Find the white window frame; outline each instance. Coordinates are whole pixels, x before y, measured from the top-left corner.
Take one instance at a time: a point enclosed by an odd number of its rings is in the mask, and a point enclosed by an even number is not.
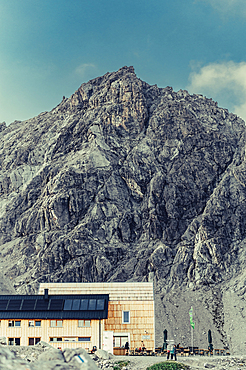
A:
[[[91,320],[85,320],[81,319],[83,320],[78,320],[78,327],[84,327],[82,328],[89,327],[87,328],[91,327]]]
[[[41,341],[41,337],[29,337],[28,340],[28,346],[32,346],[35,345]],[[31,338],[32,340],[33,338],[34,344],[29,344]],[[37,341],[38,338],[39,341]]]
[[[56,342],[60,343],[64,341],[63,340],[62,337],[50,337],[49,340],[51,342]]]
[[[125,337],[123,338],[127,337],[129,339],[127,340],[129,344],[129,349],[130,347],[130,333],[123,333],[125,332],[119,333],[115,333],[114,331],[113,336],[113,343],[115,343],[117,339],[117,338],[121,337],[119,338]],[[121,338],[120,340],[120,346],[121,344]]]
[[[42,320],[29,320],[28,325],[28,327],[41,327],[41,321]],[[40,325],[37,325],[37,322],[40,323]]]
[[[10,338],[9,336],[8,341],[8,345],[21,345],[21,343],[17,344],[16,343],[16,339],[19,339],[19,342],[21,342],[21,338],[20,337]],[[13,344],[10,344],[10,339],[13,339]]]
[[[64,337],[63,340],[65,342],[76,342],[77,341],[77,337]]]
[[[63,320],[59,319],[51,319],[50,322],[50,327],[62,328],[63,326]],[[54,321],[56,325],[52,325],[53,322],[54,324]],[[59,326],[58,324],[59,321]],[[60,324],[61,322],[61,326]]]
[[[123,310],[122,313],[122,324],[130,324],[130,311]],[[129,321],[127,322],[124,321],[124,313],[127,312],[128,312],[129,317]]]
[[[9,329],[11,327],[21,327],[21,320],[8,320],[8,325]],[[16,323],[20,323],[20,325],[16,325]],[[10,325],[10,323],[12,324],[14,325]]]

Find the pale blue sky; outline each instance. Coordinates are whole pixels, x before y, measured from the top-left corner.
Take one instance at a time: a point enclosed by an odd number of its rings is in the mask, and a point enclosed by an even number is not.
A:
[[[133,65],[137,76],[150,84],[156,84],[160,87],[171,86],[176,90],[186,89],[190,92],[202,93],[218,101],[220,105],[246,118],[246,0],[238,0],[103,0],[0,0],[0,122],[28,119],[46,110],[50,110],[61,101],[63,95],[68,97],[83,83],[90,79],[118,69],[125,65]]]

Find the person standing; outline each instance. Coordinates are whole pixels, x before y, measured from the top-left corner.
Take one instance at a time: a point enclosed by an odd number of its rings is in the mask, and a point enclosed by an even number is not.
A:
[[[169,360],[171,348],[171,344],[169,342],[167,345],[167,360]]]
[[[171,361],[174,357],[175,362],[177,360],[176,353],[176,345],[174,344],[170,352],[171,354]]]
[[[129,353],[129,345],[128,340],[125,344],[125,355],[128,355]]]

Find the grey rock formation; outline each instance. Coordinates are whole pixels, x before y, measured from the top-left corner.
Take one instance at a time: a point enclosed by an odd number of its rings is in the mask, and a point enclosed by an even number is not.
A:
[[[38,360],[38,361],[43,363],[44,362],[57,361],[64,362],[65,360],[65,358],[63,355],[62,351],[58,349],[51,348],[51,349],[45,351],[39,355]],[[69,362],[70,361],[65,361],[67,362]]]
[[[14,369],[26,370],[27,368],[27,363],[26,361],[16,357],[14,353],[10,351],[7,347],[0,346],[0,367],[1,369],[5,369],[16,370]]]
[[[135,281],[155,281],[157,325],[156,332],[157,345],[162,345],[162,330],[167,327],[170,336],[186,345],[190,345],[189,308],[193,305],[196,324],[196,340],[198,345],[207,346],[206,332],[210,327],[217,347],[230,346],[230,350],[245,350],[245,340],[240,341],[229,324],[233,314],[227,311],[231,297],[227,292],[233,281],[234,294],[239,298],[242,326],[245,330],[245,277],[246,198],[245,122],[225,109],[219,108],[216,102],[200,95],[191,95],[186,91],[174,92],[171,87],[161,88],[151,86],[137,78],[133,67],[124,67],[117,71],[84,83],[70,98],[64,99],[50,112],[45,112],[34,118],[23,122],[15,121],[8,127],[3,123],[0,127],[0,262],[4,276],[1,280],[18,293],[34,293],[40,282]]]
[[[82,349],[65,349],[62,353],[64,357],[54,360],[44,361],[44,357],[42,357],[42,361],[39,360],[41,357],[40,353],[48,347],[36,346],[12,346],[4,347],[0,346],[0,368],[13,370],[17,369],[34,370],[53,370],[58,369],[63,370],[97,370],[95,369],[112,370],[120,369],[129,370],[144,370],[155,364],[166,361],[166,356],[159,356],[155,357],[151,356],[111,356],[110,360],[106,360],[98,357],[95,355],[89,355]],[[180,365],[181,363],[183,369],[192,369],[213,368],[221,370],[228,369],[228,368],[237,370],[246,368],[246,355],[236,357],[234,356],[195,356],[183,357],[178,356],[177,359]],[[84,358],[84,363],[77,361],[78,355]],[[53,349],[54,353],[54,358],[57,350]]]
[[[7,345],[7,341],[6,337],[0,337],[0,345]]]
[[[44,370],[52,370],[56,369],[65,370],[97,370],[96,360],[99,358],[91,358],[87,352],[83,348],[73,349],[66,349],[62,351],[42,345],[38,346],[8,346],[4,348],[0,345],[0,369],[7,369]],[[104,366],[100,367],[104,369]]]
[[[114,356],[108,352],[104,350],[100,349],[98,349],[95,353],[96,356],[101,359],[108,360],[111,358],[115,357]]]

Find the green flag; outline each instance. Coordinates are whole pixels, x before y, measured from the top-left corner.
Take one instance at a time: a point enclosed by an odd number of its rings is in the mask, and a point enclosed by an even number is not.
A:
[[[192,306],[189,312],[190,319],[190,323],[193,329],[194,329],[195,325],[195,323],[193,321],[193,308]]]

